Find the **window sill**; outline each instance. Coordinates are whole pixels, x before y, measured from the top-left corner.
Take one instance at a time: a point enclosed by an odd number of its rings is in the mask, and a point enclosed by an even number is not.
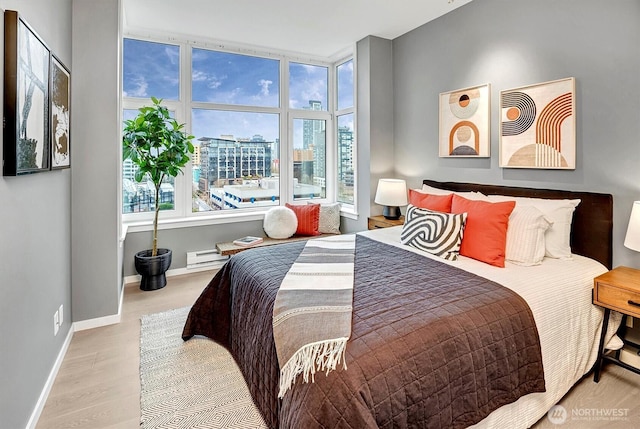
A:
[[[357,212],[348,210],[341,210],[340,214],[342,218],[343,217],[354,220],[358,220],[359,216],[359,215]]]
[[[158,230],[162,230],[193,227],[249,221],[263,220],[266,210],[260,210],[247,213],[240,213],[218,214],[210,216],[202,216],[183,218],[161,219],[158,223]],[[130,233],[149,231],[153,230],[153,220],[142,221],[128,222],[123,223],[123,237]]]
[[[186,218],[181,218],[161,219],[158,223],[158,229],[163,230],[223,224],[252,221],[262,221],[267,210],[260,210],[243,213],[237,213],[219,214],[207,216],[197,216]],[[135,221],[123,222],[121,241],[124,241],[128,233],[144,232],[153,230],[153,220],[145,220],[143,221]],[[346,210],[341,210],[340,215],[348,219],[357,220],[359,216],[357,212]]]

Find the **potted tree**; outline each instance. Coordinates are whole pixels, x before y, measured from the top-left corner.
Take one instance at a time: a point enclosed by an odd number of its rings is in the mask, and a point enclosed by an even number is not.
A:
[[[135,266],[137,271],[142,277],[140,288],[144,290],[155,290],[166,286],[166,279],[165,272],[170,267],[172,254],[170,249],[158,248],[157,244],[158,218],[160,207],[159,195],[161,186],[165,178],[177,176],[190,159],[189,154],[194,152],[194,147],[191,141],[194,137],[186,134],[183,130],[184,124],[179,124],[175,119],[171,118],[167,108],[161,105],[162,100],[152,97],[153,105],[140,108],[137,116],[133,119],[124,121],[123,140],[123,159],[130,159],[138,168],[135,174],[135,181],[150,180],[155,188],[155,211],[154,215],[152,248],[138,252],[135,256]]]

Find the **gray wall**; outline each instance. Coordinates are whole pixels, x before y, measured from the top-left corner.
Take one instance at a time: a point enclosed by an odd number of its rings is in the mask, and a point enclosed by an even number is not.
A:
[[[71,169],[15,177],[0,177],[0,426],[4,428],[18,428],[26,426],[70,328],[71,300]],[[71,0],[33,0],[28,2],[17,0],[0,0],[0,8],[17,10],[30,26],[41,36],[51,49],[67,66],[71,66]],[[62,303],[64,305],[65,321],[58,335],[54,337],[53,314]]]
[[[640,3],[636,0],[619,0],[607,2],[599,0],[476,0],[393,41],[395,170],[398,176],[405,176],[410,186],[419,186],[423,178],[612,193],[614,197],[614,265],[640,266],[640,255],[622,246],[633,199],[640,199],[640,158],[638,149],[640,130],[640,86],[638,77],[640,68]],[[571,171],[520,169],[503,169],[498,166],[498,107],[500,90],[573,76],[576,80],[577,168]],[[438,157],[438,94],[442,92],[491,82],[491,159],[455,159]]]
[[[169,247],[172,251],[172,263],[169,269],[186,268],[186,252],[215,249],[216,242],[227,242],[246,235],[264,235],[261,221],[247,221],[195,227],[189,227],[159,230],[158,235],[158,247]],[[124,270],[125,276],[137,275],[134,265],[134,256],[137,252],[151,248],[152,240],[152,230],[143,232],[128,233],[125,241],[124,252]]]
[[[357,104],[356,138],[357,142],[357,193],[359,218],[355,220],[343,218],[342,232],[355,232],[367,229],[367,216],[381,214],[383,208],[373,203],[378,179],[384,177],[393,177],[394,163],[393,133],[394,129],[393,116],[393,86],[392,41],[369,35],[356,44]]]
[[[72,258],[73,264],[72,283],[73,321],[81,321],[117,314],[122,280],[122,270],[119,265],[122,249],[119,245],[119,229],[117,177],[120,173],[120,106],[119,102],[120,86],[120,9],[118,0],[73,0],[73,55],[72,104],[76,107],[72,122],[72,133],[74,142],[71,147],[73,168],[72,183]]]

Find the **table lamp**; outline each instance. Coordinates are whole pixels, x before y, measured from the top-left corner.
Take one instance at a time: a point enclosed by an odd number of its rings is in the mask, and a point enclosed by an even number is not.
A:
[[[624,246],[632,250],[640,252],[640,201],[635,201],[633,204],[626,235],[624,243]]]
[[[380,179],[378,184],[374,202],[384,206],[383,211],[383,215],[386,219],[395,220],[400,218],[401,214],[399,206],[408,205],[406,184],[405,180],[399,179]]]

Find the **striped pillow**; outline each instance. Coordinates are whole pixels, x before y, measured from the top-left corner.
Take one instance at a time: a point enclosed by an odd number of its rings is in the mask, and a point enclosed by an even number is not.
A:
[[[405,222],[401,234],[401,240],[402,244],[408,245],[435,255],[448,260],[457,260],[467,217],[467,213],[453,214],[437,212],[426,209],[419,208],[409,204],[405,218]]]
[[[302,236],[312,236],[321,234],[318,230],[319,226],[320,204],[296,205],[286,203],[285,206],[293,210],[296,215],[298,223],[295,235]]]
[[[540,210],[533,206],[522,206],[517,204],[510,216],[507,232],[505,255],[506,260],[513,263],[526,266],[539,265],[542,261],[545,255],[545,233],[553,223]]]

